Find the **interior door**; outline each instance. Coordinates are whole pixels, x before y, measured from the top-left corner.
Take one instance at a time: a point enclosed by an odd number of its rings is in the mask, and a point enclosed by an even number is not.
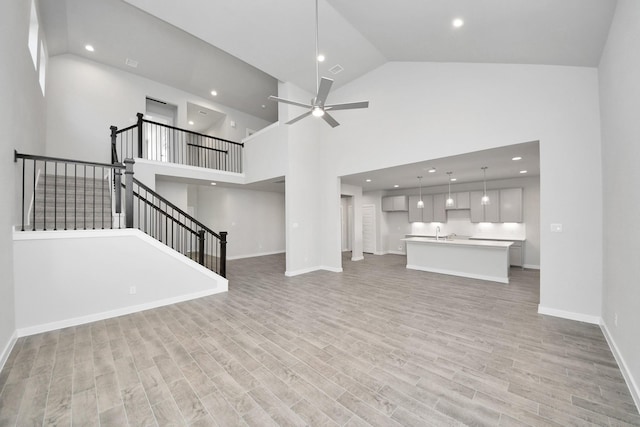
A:
[[[375,253],[375,242],[376,238],[375,223],[375,205],[363,205],[362,213],[363,235],[363,253]]]

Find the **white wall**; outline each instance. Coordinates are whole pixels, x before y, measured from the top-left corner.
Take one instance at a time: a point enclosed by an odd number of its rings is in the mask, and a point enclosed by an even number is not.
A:
[[[338,193],[332,181],[339,176],[530,141],[540,141],[541,169],[541,309],[553,309],[558,314],[596,322],[601,313],[602,291],[602,208],[598,80],[597,70],[592,68],[521,65],[421,63],[388,63],[332,93],[333,103],[365,98],[370,100],[370,109],[334,113],[342,125],[323,134],[323,160],[321,196],[326,203],[322,208],[324,217],[330,218],[339,201],[331,202],[331,194]],[[340,266],[339,221],[326,221],[321,240],[324,265]],[[564,233],[550,233],[550,223],[563,223]]]
[[[145,98],[149,96],[178,106],[178,115],[177,126],[184,128],[188,127],[186,104],[190,102],[225,113],[226,117],[215,136],[239,142],[245,137],[246,128],[260,129],[270,124],[265,121],[211,101],[124,71],[97,63],[74,55],[67,54],[50,58],[49,65],[50,78],[47,90],[47,155],[97,161],[110,161],[110,132],[108,128],[112,125],[123,128],[136,122],[136,113],[145,111]],[[231,128],[229,124],[231,120],[236,122],[236,128]]]
[[[618,353],[618,359],[639,407],[640,403],[640,341],[637,327],[640,323],[640,289],[638,285],[640,274],[640,229],[637,224],[640,217],[640,192],[637,187],[640,182],[640,170],[637,163],[640,158],[640,79],[640,51],[637,44],[640,39],[640,3],[636,0],[619,0],[615,15],[599,69],[601,98],[604,229],[603,267],[604,271],[603,316],[605,327]]]
[[[187,184],[183,183],[156,179],[155,191],[170,202],[182,210],[186,212],[188,207],[188,201]]]
[[[215,186],[189,186],[195,190],[190,191],[189,205],[195,207],[197,212],[197,219],[214,231],[228,231],[227,255],[229,259],[248,257],[285,252],[285,195],[281,193]]]
[[[14,244],[15,257],[16,307],[16,326],[22,336],[116,316],[176,302],[227,291],[228,281],[135,229],[126,230],[53,232],[20,232]],[[136,294],[130,294],[131,286],[136,286]]]
[[[382,212],[381,198],[384,193],[383,191],[371,192],[363,193],[362,201],[363,205],[369,204],[374,205],[376,214],[375,218],[376,240],[375,244],[376,248],[375,254],[383,254],[386,252],[384,243],[387,233],[387,225],[384,219],[385,213]]]
[[[353,206],[353,227],[350,231],[352,238],[352,254],[351,261],[358,261],[363,259],[363,220],[362,215],[363,195],[361,187],[345,184],[341,184],[339,197],[342,195],[351,196],[351,202]],[[325,219],[328,220],[332,220],[332,216]]]
[[[0,182],[4,191],[3,201],[0,205],[0,290],[0,370],[13,343],[15,328],[14,280],[12,227],[19,222],[20,198],[20,167],[13,162],[14,150],[30,154],[44,154],[44,138],[45,116],[44,99],[39,87],[37,75],[27,46],[30,14],[30,1],[11,1],[3,3],[0,15],[0,57],[2,61],[0,69],[0,127],[2,134],[0,141]]]

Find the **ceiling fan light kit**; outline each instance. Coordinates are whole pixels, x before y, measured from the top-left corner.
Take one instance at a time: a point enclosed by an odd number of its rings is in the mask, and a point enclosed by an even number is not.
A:
[[[370,102],[366,101],[326,105],[326,101],[333,83],[332,79],[324,77],[319,78],[319,57],[320,57],[318,45],[318,0],[315,0],[315,33],[316,83],[317,93],[315,97],[311,100],[310,104],[306,104],[285,99],[270,95],[269,99],[278,102],[309,109],[308,111],[290,120],[286,124],[291,125],[308,116],[321,117],[333,128],[340,124],[327,112],[331,111],[353,109],[368,108]]]

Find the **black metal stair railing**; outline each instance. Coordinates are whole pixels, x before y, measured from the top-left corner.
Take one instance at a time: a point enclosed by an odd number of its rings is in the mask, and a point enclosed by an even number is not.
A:
[[[134,178],[134,159],[124,159],[124,165],[118,162],[117,152],[112,153],[114,164],[107,164],[19,153],[15,150],[14,161],[21,164],[21,214],[20,231],[57,230],[88,230],[118,228],[137,228],[166,245],[226,278],[226,254],[227,232],[216,233],[139,181]],[[122,172],[126,177],[122,183]]]
[[[132,203],[126,204],[125,213],[127,227],[137,228],[180,253],[226,278],[226,254],[227,232],[216,233],[199,221],[160,195],[150,188],[127,173],[133,163],[128,158],[125,162],[127,169],[125,180],[122,186],[126,198],[131,197]]]
[[[79,230],[120,228],[119,217],[114,221],[113,211],[115,200],[119,199],[119,194],[114,194],[111,183],[125,167],[120,164],[107,164],[43,156],[22,154],[14,151],[14,162],[21,162],[21,211],[20,230]]]
[[[145,119],[143,113],[137,113],[137,124],[119,130],[116,126],[111,126],[112,159],[139,158],[162,162],[193,166],[239,173],[243,170],[243,144],[207,135]]]

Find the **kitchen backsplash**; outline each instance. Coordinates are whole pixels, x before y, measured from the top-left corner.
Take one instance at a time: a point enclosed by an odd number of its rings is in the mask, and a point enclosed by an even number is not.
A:
[[[447,223],[411,223],[411,234],[436,235],[436,227],[440,226],[440,235],[446,235],[455,234],[459,236],[475,237],[515,239],[526,239],[526,227],[524,223],[471,223],[469,216],[462,211],[448,211]]]

